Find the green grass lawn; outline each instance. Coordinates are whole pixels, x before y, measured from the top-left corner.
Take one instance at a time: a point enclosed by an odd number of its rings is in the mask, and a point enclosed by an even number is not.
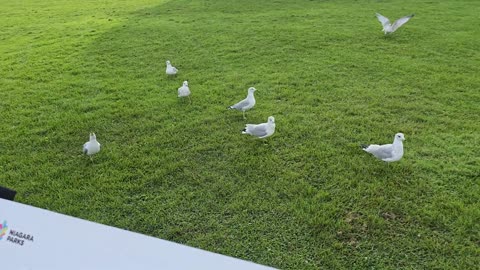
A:
[[[480,34],[478,1],[409,1],[205,0],[8,1],[0,0],[0,184],[17,190],[19,202],[283,269],[475,269],[480,263]],[[361,150],[360,143],[391,143],[396,132],[405,133],[405,154],[402,160],[388,165]],[[264,141],[240,133],[246,123],[264,123],[271,114],[276,120],[276,133]],[[383,36],[375,11],[393,19],[415,12],[416,16],[391,36]],[[250,86],[257,88],[257,104],[243,120],[242,113],[225,108],[244,98]],[[92,163],[82,152],[82,146],[93,130],[103,147]],[[177,99],[177,88],[187,79],[192,93],[192,104]],[[165,60],[170,60],[181,72],[173,79],[165,75]]]

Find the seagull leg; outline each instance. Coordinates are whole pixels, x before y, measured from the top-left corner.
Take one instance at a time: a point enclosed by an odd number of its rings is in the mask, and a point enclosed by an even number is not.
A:
[[[188,96],[189,102],[190,105],[192,102],[190,96]]]
[[[246,121],[245,111],[241,111],[243,112],[243,117]]]

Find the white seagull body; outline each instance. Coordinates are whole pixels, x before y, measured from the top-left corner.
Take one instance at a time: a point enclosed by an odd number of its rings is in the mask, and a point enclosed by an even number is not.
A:
[[[100,143],[96,140],[96,136],[94,133],[90,133],[90,140],[83,145],[83,153],[91,157],[93,155],[99,152],[100,150]]]
[[[235,109],[243,112],[243,116],[245,120],[246,119],[245,115],[245,111],[250,109],[254,106],[256,102],[254,96],[254,92],[257,90],[253,87],[250,87],[248,90],[248,94],[246,98],[243,100],[233,105],[228,107],[230,109]]]
[[[389,19],[378,13],[376,13],[376,16],[382,25],[383,27],[383,31],[385,35],[391,33],[395,32],[396,30],[411,19],[414,15],[414,14],[406,16],[403,17],[397,20],[392,24],[391,23]]]
[[[179,88],[178,89],[178,97],[186,97],[190,95],[191,93],[188,85],[188,81],[184,81],[182,86]]]
[[[171,65],[170,61],[167,60],[166,63],[166,74],[169,75],[173,75],[177,74],[178,70],[174,67]]]
[[[242,134],[249,134],[253,136],[257,137],[261,139],[266,138],[272,135],[275,131],[275,120],[273,116],[269,116],[268,119],[267,123],[257,124],[246,124],[245,128],[242,132]]]
[[[394,139],[393,144],[378,145],[374,144],[370,145],[362,145],[362,149],[367,152],[370,153],[380,160],[387,162],[392,162],[400,160],[403,156],[404,152],[403,147],[403,142],[405,139],[404,134],[400,133],[396,133]]]

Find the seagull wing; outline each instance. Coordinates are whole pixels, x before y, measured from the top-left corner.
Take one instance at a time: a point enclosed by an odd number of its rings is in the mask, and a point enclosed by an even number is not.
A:
[[[242,110],[245,106],[246,108],[250,103],[248,99],[248,98],[245,99],[239,102],[234,105],[233,105],[230,107],[238,110]]]
[[[178,95],[179,97],[183,96],[187,96],[190,95],[190,91],[188,87],[183,86],[179,88],[178,89]]]
[[[390,25],[390,22],[388,18],[378,13],[376,13],[376,15],[377,19],[381,22],[382,26]]]
[[[248,124],[246,126],[246,131],[247,133],[257,137],[262,137],[267,135],[267,123],[263,123],[258,125]]]
[[[399,19],[394,22],[392,27],[392,31],[394,31],[396,30],[411,19],[414,15],[413,13],[412,15],[410,15],[403,17]]]
[[[384,145],[370,145],[364,150],[372,154],[376,157],[380,159],[392,158],[393,156],[393,145],[391,144],[388,144]]]

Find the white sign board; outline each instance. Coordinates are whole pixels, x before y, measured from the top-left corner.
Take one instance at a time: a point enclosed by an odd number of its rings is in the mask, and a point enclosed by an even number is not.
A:
[[[121,270],[125,269],[156,270],[164,270],[176,269],[180,270],[197,269],[211,270],[215,269],[230,270],[267,270],[272,268],[226,256],[131,232],[56,213],[10,201],[0,199],[0,268],[9,270]]]

